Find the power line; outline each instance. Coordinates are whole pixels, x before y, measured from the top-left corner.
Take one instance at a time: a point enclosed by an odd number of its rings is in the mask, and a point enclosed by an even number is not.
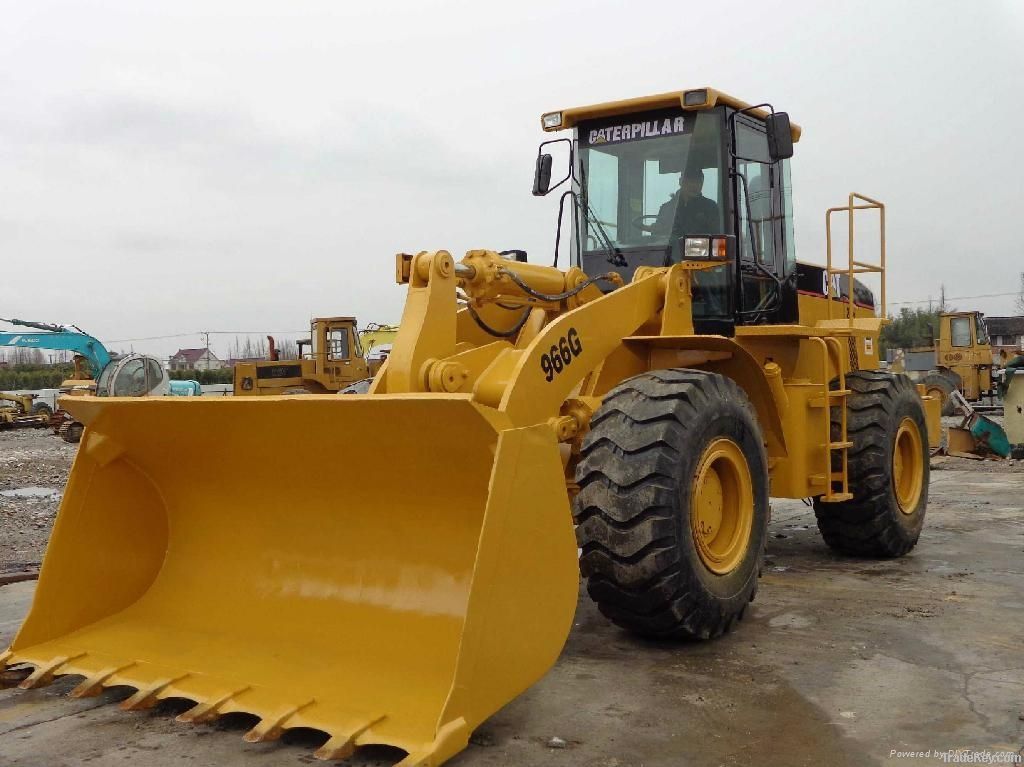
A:
[[[189,332],[155,336],[125,339],[117,339],[109,341],[110,344],[172,339],[191,336],[206,335],[276,335],[299,334],[309,334],[309,328],[301,330],[271,331],[262,330],[260,331],[205,331]]]
[[[945,297],[945,302],[953,301],[977,299],[982,298],[1002,297],[1015,296],[1019,295],[1018,291],[1005,293],[983,294],[970,296],[950,297]],[[920,304],[923,303],[936,303],[938,299],[932,298],[927,299],[887,302],[888,305]]]

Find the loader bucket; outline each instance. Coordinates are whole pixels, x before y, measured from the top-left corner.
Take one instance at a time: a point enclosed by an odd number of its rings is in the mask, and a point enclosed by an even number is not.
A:
[[[463,749],[474,727],[542,676],[557,658],[572,624],[578,582],[576,546],[556,439],[548,425],[510,429],[497,414],[460,395],[351,395],[217,399],[78,398],[63,403],[87,428],[67,485],[30,613],[0,665],[24,663],[35,667],[22,686],[46,684],[56,675],[82,675],[73,695],[97,695],[106,686],[128,685],[138,690],[123,704],[127,709],[150,707],[163,698],[187,698],[196,704],[178,718],[199,723],[233,711],[260,717],[246,740],[272,740],[291,727],[315,728],[329,735],[317,756],[338,760],[364,744],[386,744],[408,752],[401,765],[436,765]]]

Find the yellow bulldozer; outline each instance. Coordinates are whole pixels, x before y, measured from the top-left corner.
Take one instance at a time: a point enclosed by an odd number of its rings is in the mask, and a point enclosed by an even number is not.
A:
[[[259,396],[302,393],[336,393],[377,373],[384,358],[371,352],[386,346],[397,330],[393,327],[373,324],[359,332],[355,317],[331,317],[312,319],[310,337],[298,341],[298,360],[280,359],[273,338],[269,336],[269,360],[237,362],[234,367],[233,392],[234,396]]]
[[[928,500],[928,444],[937,442],[938,404],[904,377],[878,370],[878,338],[885,307],[884,260],[854,259],[852,236],[844,264],[832,264],[832,217],[881,214],[882,204],[858,194],[827,214],[827,264],[815,267],[795,261],[789,159],[801,130],[785,114],[703,88],[546,113],[544,131],[571,131],[561,207],[572,219],[569,268],[533,263],[478,249],[457,260],[445,251],[398,255],[395,278],[409,290],[393,350],[365,395],[213,398],[81,398],[65,404],[87,427],[47,552],[31,612],[0,663],[31,671],[21,685],[31,689],[64,674],[83,677],[71,695],[90,696],[113,684],[135,687],[123,708],[147,708],[168,697],[195,701],[179,719],[200,723],[236,711],[259,717],[246,740],[271,741],[291,727],[315,728],[327,734],[316,756],[341,760],[363,745],[384,744],[406,751],[402,767],[438,765],[465,748],[475,727],[542,676],[557,659],[572,625],[581,573],[601,612],[618,625],[647,637],[708,639],[734,628],[754,597],[765,546],[770,497],[811,499],[825,543],[839,551],[863,557],[898,557],[916,546]],[[534,170],[537,196],[559,189],[544,142]],[[350,467],[359,467],[362,482],[337,484]],[[882,283],[878,301],[860,277]],[[267,471],[295,481],[267,483]],[[168,434],[189,441],[182,453]]]

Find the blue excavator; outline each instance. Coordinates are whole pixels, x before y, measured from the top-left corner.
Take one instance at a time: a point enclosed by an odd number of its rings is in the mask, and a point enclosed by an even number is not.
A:
[[[160,361],[154,357],[137,353],[121,356],[112,355],[100,341],[77,327],[13,319],[0,318],[0,322],[29,329],[37,332],[0,332],[0,348],[12,347],[67,351],[75,353],[75,376],[60,387],[69,394],[94,392],[96,396],[199,396],[202,389],[196,380],[172,381]],[[57,432],[65,441],[76,443],[81,439],[83,425],[66,415],[58,424]],[[85,374],[83,362],[88,364],[90,375]]]

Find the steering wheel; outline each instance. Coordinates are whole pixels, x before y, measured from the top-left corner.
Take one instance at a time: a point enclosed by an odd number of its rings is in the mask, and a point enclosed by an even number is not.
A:
[[[648,233],[655,234],[655,227],[659,216],[656,214],[648,214],[635,217],[631,222],[634,227]],[[644,223],[644,219],[654,219],[654,223],[648,224]]]

